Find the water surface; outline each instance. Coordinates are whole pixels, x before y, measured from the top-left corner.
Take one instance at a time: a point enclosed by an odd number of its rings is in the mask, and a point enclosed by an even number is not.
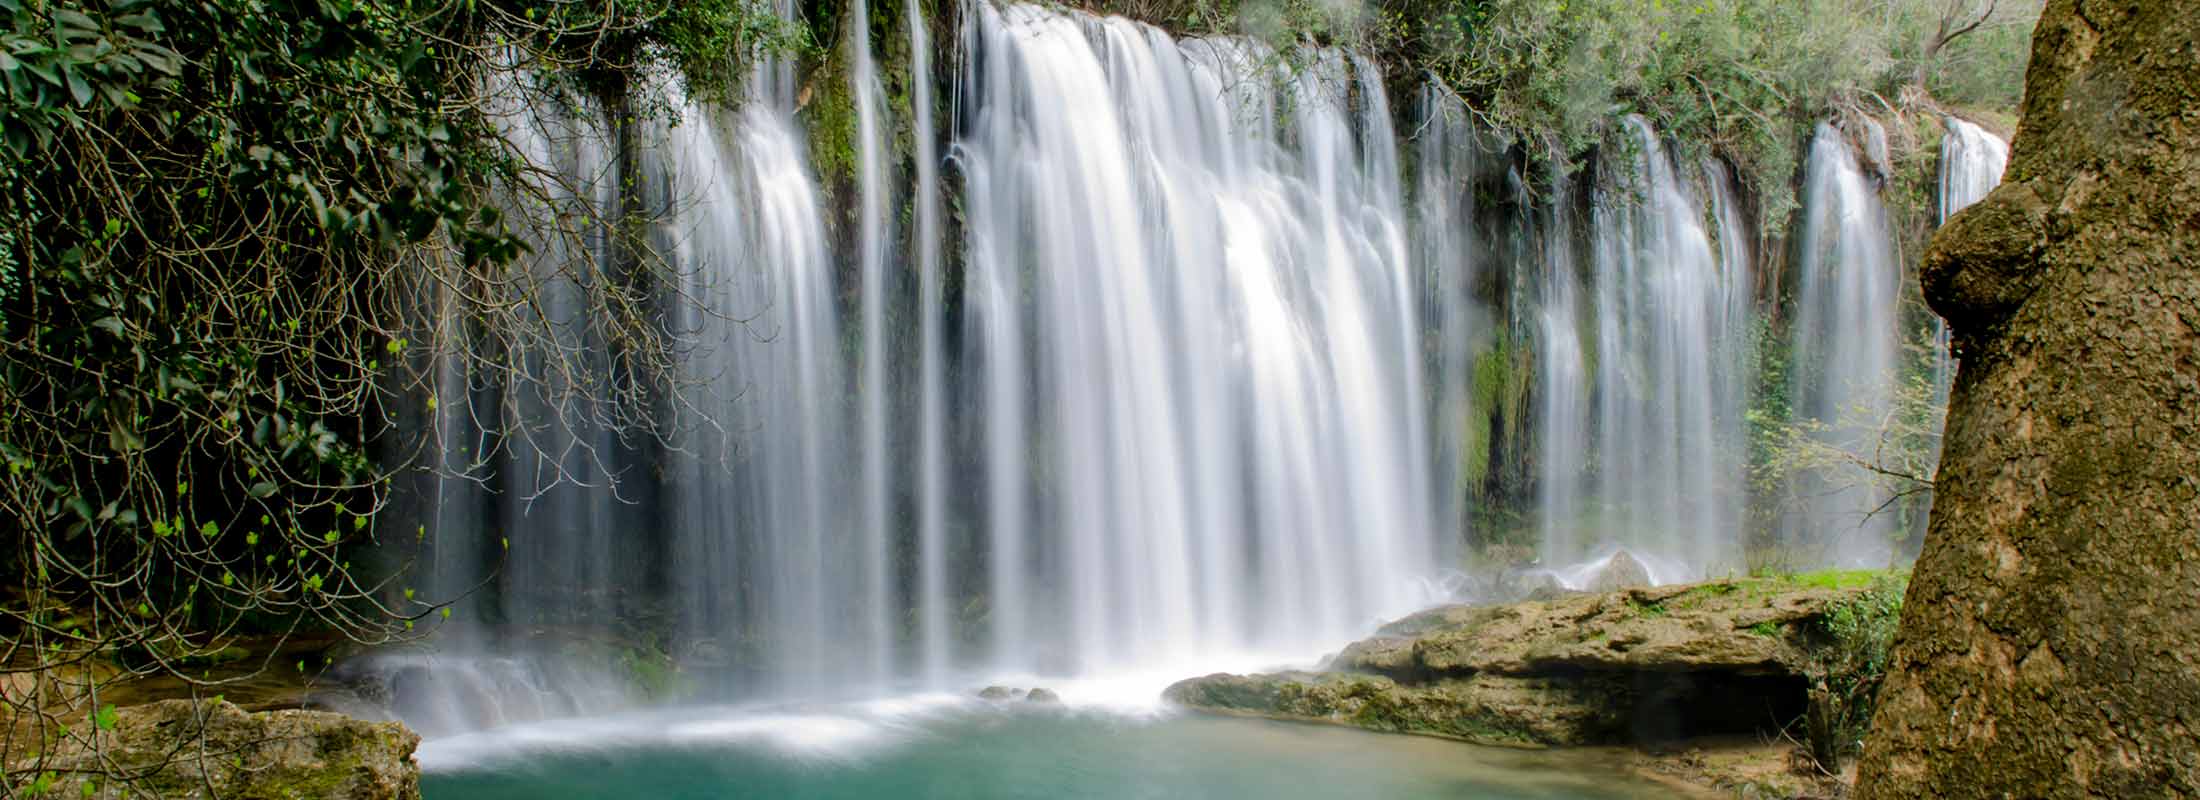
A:
[[[1462,798],[1578,800],[1678,796],[1622,770],[1614,754],[1592,751],[1514,751],[1425,738],[1375,734],[1336,727],[1190,715],[1135,715],[1019,705],[992,707],[960,702],[899,701],[825,711],[696,710],[547,724],[431,741],[422,748],[426,800],[680,798],[1262,798]]]

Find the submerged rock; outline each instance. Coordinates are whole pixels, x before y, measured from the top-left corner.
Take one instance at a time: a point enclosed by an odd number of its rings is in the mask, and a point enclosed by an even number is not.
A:
[[[1003,701],[1013,699],[1023,694],[1022,690],[1013,689],[1009,687],[998,685],[984,687],[977,695],[982,699],[997,701]]]
[[[1044,703],[1061,703],[1060,697],[1054,691],[1044,688],[1032,688],[1025,698],[1027,702]]]
[[[1329,659],[1322,672],[1290,672],[1248,676],[1216,674],[1179,682],[1165,692],[1166,699],[1187,707],[1226,713],[1333,722],[1376,730],[1434,735],[1500,745],[1577,745],[1749,731],[1800,716],[1807,702],[1806,673],[1821,642],[1817,624],[1835,605],[1860,595],[1866,587],[1830,588],[1773,580],[1734,581],[1584,594],[1497,606],[1444,606],[1399,619]]]
[[[108,798],[151,796],[181,800],[224,798],[315,798],[319,800],[418,800],[419,768],[413,756],[420,737],[397,722],[368,722],[328,712],[291,710],[249,713],[229,702],[172,700],[118,709],[109,725],[99,725],[97,752],[76,737],[45,757],[36,770],[64,776],[72,797],[85,775],[141,775],[128,786],[101,782],[85,796]],[[179,757],[178,753],[206,753],[209,757]]]

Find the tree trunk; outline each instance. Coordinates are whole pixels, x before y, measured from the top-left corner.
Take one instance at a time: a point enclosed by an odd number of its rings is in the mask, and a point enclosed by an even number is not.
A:
[[[1962,361],[1951,404],[1929,533],[1908,593],[1900,636],[1860,769],[1858,797],[2154,797],[2200,795],[2200,16],[2185,2],[2051,0],[2040,21],[2007,183],[1938,232],[1921,271],[1928,299],[1954,330]]]

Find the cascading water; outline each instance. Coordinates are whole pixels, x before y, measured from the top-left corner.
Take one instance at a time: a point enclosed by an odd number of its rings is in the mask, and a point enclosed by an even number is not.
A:
[[[679,125],[656,124],[642,132],[643,195],[652,206],[654,247],[683,282],[671,301],[677,332],[691,345],[679,358],[687,385],[666,487],[673,553],[668,565],[678,621],[675,656],[701,675],[732,673],[747,691],[801,695],[883,679],[890,634],[874,619],[888,590],[866,560],[875,557],[860,534],[865,509],[842,502],[860,485],[847,467],[854,443],[843,433],[848,427],[837,293],[816,181],[808,169],[806,143],[791,114],[796,90],[786,66],[767,59],[751,82],[752,95],[736,117],[679,98]]]
[[[1551,169],[1549,184],[1551,196],[1540,238],[1536,334],[1539,345],[1538,488],[1541,552],[1547,563],[1561,563],[1579,556],[1587,543],[1581,540],[1582,498],[1589,443],[1587,396],[1591,387],[1578,316],[1582,302],[1573,244],[1574,205],[1571,182],[1558,167]]]
[[[1958,211],[1981,200],[1999,184],[2006,169],[2009,152],[2007,143],[1978,125],[1949,115],[1944,120],[1947,130],[1942,142],[1938,197],[1938,221],[1944,222]]]
[[[1942,140],[1937,197],[1938,207],[1937,222],[1943,224],[1957,212],[1982,199],[2000,183],[2009,155],[2007,143],[1977,125],[1949,115],[1945,119],[1946,133]],[[1944,322],[1934,318],[1935,343],[1934,382],[1937,397],[1944,402],[1953,379],[1954,361],[1948,330]]]
[[[948,579],[946,423],[942,302],[944,292],[940,253],[938,160],[933,120],[932,79],[927,29],[918,0],[907,0],[913,86],[915,173],[915,261],[920,283],[918,301],[920,357],[919,450],[917,465],[919,565],[917,601],[921,616],[923,676],[935,686],[944,682],[950,663],[950,608]]]
[[[1600,500],[1628,509],[1631,545],[1684,566],[1698,576],[1735,552],[1742,481],[1740,397],[1732,391],[1739,368],[1733,343],[1747,331],[1742,319],[1731,319],[1733,290],[1728,280],[1747,278],[1747,263],[1722,265],[1720,256],[1738,253],[1713,249],[1705,212],[1685,186],[1673,162],[1645,121],[1634,117],[1627,122],[1635,144],[1622,188],[1598,196],[1598,235],[1599,339],[1599,489]],[[1740,236],[1722,231],[1721,240]]]
[[[522,268],[487,276],[452,265],[422,265],[420,346],[397,349],[427,360],[418,406],[399,418],[399,431],[426,431],[409,493],[397,497],[412,506],[384,516],[405,524],[381,531],[386,541],[416,544],[421,585],[403,590],[404,601],[431,598],[449,605],[437,651],[391,655],[345,665],[343,675],[400,689],[409,700],[392,709],[431,733],[452,732],[486,720],[517,722],[615,709],[629,703],[629,693],[605,671],[566,660],[516,630],[559,629],[627,611],[614,589],[638,576],[617,558],[618,531],[635,517],[625,489],[636,458],[611,434],[617,423],[600,323],[605,310],[591,299],[613,259],[609,220],[618,216],[620,173],[602,111],[588,101],[510,70],[493,73],[495,100],[486,115],[518,156],[537,168],[503,189],[505,215],[527,239]],[[507,576],[492,589],[485,577],[500,567]],[[350,708],[370,717],[380,709]],[[492,311],[469,315],[485,303]]]
[[[864,574],[858,585],[858,615],[865,625],[865,641],[870,643],[872,680],[880,679],[889,671],[891,638],[890,564],[892,515],[888,402],[894,392],[888,376],[888,337],[886,309],[892,294],[887,285],[888,249],[891,234],[887,218],[892,192],[888,183],[880,85],[871,51],[868,2],[854,0],[850,13],[852,32],[848,40],[851,88],[856,112],[862,346],[859,378],[854,389],[859,401],[861,508],[859,559]],[[943,645],[926,624],[921,644],[925,664],[932,667]],[[918,609],[928,623],[936,611],[925,603]],[[825,531],[811,530],[811,537],[824,535]]]
[[[1874,453],[1893,402],[1897,349],[1896,301],[1901,269],[1894,255],[1876,178],[1866,174],[1845,132],[1829,123],[1820,125],[1809,149],[1793,337],[1793,413],[1822,427],[1815,433],[1835,449],[1852,453]],[[1880,567],[1890,563],[1896,514],[1883,513],[1890,494],[1861,465],[1837,464],[1801,479],[1800,505],[1784,524],[1790,543],[1819,548],[1828,560],[1850,567]],[[1863,141],[1884,143],[1884,133],[1867,120]]]
[[[789,63],[761,56],[736,111],[693,99],[673,80],[646,82],[636,92],[674,115],[645,115],[615,136],[588,107],[513,117],[507,132],[595,227],[622,216],[664,268],[656,307],[677,364],[655,414],[662,441],[614,437],[604,388],[620,362],[590,303],[627,260],[598,229],[540,243],[530,263],[545,333],[502,374],[457,357],[431,368],[436,479],[421,487],[438,598],[494,583],[461,617],[531,627],[615,620],[651,630],[704,697],[797,700],[967,686],[993,674],[1088,676],[1144,668],[1199,668],[1234,653],[1309,655],[1444,595],[1431,580],[1462,560],[1473,479],[1492,467],[1492,413],[1535,436],[1517,491],[1536,494],[1544,564],[1562,567],[1624,548],[1666,583],[1733,566],[1741,524],[1742,426],[1755,280],[1736,186],[1719,162],[1679,160],[1642,119],[1629,119],[1590,180],[1553,167],[1542,204],[1513,173],[1519,238],[1510,275],[1478,242],[1477,162],[1493,154],[1456,97],[1433,86],[1417,101],[1410,202],[1382,74],[1371,61],[1334,49],[1279,52],[1249,38],[1176,39],[1140,23],[1031,6],[972,3],[964,11],[950,122],[936,126],[928,20],[911,0],[907,149],[898,148],[863,3],[845,20],[850,174],[820,182],[797,110],[806,102]],[[1893,266],[1875,197],[1846,145],[1814,146],[1798,342],[1798,409],[1817,416],[1857,403],[1849,378],[1891,363]],[[383,674],[434,690],[410,708],[469,709],[481,704],[592,714],[626,701],[616,694],[484,702],[482,686],[599,685],[546,661],[482,658],[437,684],[396,659]],[[481,336],[448,282],[422,291],[423,337],[460,351]],[[1476,383],[1485,355],[1501,371],[1534,369],[1501,412]],[[437,731],[528,716],[462,711],[434,718]]]
[[[967,288],[984,376],[994,608],[1018,610],[993,620],[991,636],[1042,667],[1085,672],[1245,646],[1308,647],[1409,607],[1432,548],[1423,445],[1413,439],[1420,394],[1412,361],[1418,354],[1396,162],[1386,122],[1359,148],[1353,134],[1388,114],[1366,65],[1323,51],[1301,72],[1277,76],[1259,46],[1231,39],[1178,43],[1151,27],[1023,7],[973,9],[963,102],[971,108],[955,153],[967,181]]]
[[[1607,155],[1603,175],[1591,196],[1591,326],[1579,327],[1566,196],[1556,198],[1545,255],[1543,457],[1544,561],[1566,565],[1594,555],[1626,550],[1661,583],[1702,576],[1728,563],[1736,551],[1744,486],[1742,376],[1750,270],[1739,224],[1721,174],[1708,167],[1697,176],[1716,199],[1704,204],[1645,120],[1628,118],[1625,143]]]
[[[1468,124],[1464,104],[1451,92],[1433,83],[1423,89],[1418,115],[1421,121],[1413,136],[1416,143],[1415,226],[1412,230],[1423,303],[1420,311],[1433,352],[1428,358],[1431,393],[1431,497],[1433,517],[1439,528],[1465,526],[1470,476],[1483,474],[1489,458],[1489,430],[1475,427],[1490,410],[1476,407],[1474,356],[1488,346],[1489,313],[1475,298],[1478,246],[1474,238],[1475,200],[1471,183],[1475,177],[1480,145],[1475,131]],[[1459,546],[1450,536],[1438,538],[1437,564],[1459,563]]]

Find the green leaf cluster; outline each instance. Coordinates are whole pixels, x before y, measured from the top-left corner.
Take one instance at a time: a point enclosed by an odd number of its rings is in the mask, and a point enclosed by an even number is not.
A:
[[[542,0],[0,0],[0,469],[0,527],[11,539],[0,582],[30,601],[0,607],[0,620],[42,658],[77,659],[96,651],[162,654],[136,669],[175,669],[240,627],[308,625],[359,638],[385,637],[425,611],[381,604],[378,576],[353,569],[350,549],[372,540],[388,481],[369,454],[387,445],[381,399],[429,357],[407,343],[422,275],[450,276],[477,306],[523,306],[525,298],[481,290],[511,283],[528,246],[500,193],[541,170],[501,135],[491,94],[505,71],[523,71],[562,90],[608,93],[607,108],[639,70],[682,69],[693,86],[732,87],[754,58],[791,36],[766,8],[748,0],[587,4]]]

